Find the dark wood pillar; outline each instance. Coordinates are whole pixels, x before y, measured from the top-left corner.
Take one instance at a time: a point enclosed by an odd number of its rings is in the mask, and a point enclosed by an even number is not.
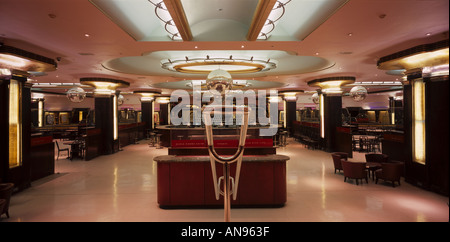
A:
[[[408,82],[404,86],[404,115],[406,161],[405,162],[405,177],[406,181],[413,184],[438,193],[443,194],[448,196],[449,192],[449,148],[449,105],[449,98],[448,94],[449,86],[449,75],[441,76],[428,77],[416,72],[408,75]],[[425,89],[424,91],[425,109],[425,141],[423,149],[425,150],[425,159],[423,163],[414,161],[414,141],[415,137],[413,120],[415,119],[414,110],[414,87],[412,83],[423,80]]]
[[[154,119],[154,102],[152,101],[142,101],[141,104],[142,117],[142,121],[146,123],[145,124],[144,130],[153,130],[154,126],[153,127]]]
[[[0,138],[0,182],[6,182],[8,177],[7,178],[9,167],[9,162],[8,164],[9,156],[9,140],[8,125],[9,119],[8,121],[9,107],[9,87],[8,89],[9,80],[4,79],[0,79]]]
[[[293,123],[296,119],[296,100],[285,100],[285,111],[284,109],[286,116],[285,114],[286,120],[285,119],[286,125],[286,130],[290,132],[288,133],[291,135],[293,135]]]
[[[16,189],[23,190],[31,185],[30,155],[31,135],[31,91],[30,86],[26,84],[27,78],[26,76],[12,74],[12,75],[7,78],[0,79],[0,113],[2,114],[0,117],[0,182],[10,182],[15,184]],[[18,128],[15,132],[21,132],[17,139],[20,148],[14,148],[10,147],[10,114],[12,110],[10,110],[10,95],[13,81],[18,87],[18,98],[15,106],[19,109],[13,111],[18,113],[17,119],[19,124]],[[17,149],[18,162],[13,165],[10,164],[10,152]]]
[[[103,155],[113,154],[119,150],[118,145],[119,141],[114,139],[114,123],[113,119],[114,115],[113,104],[114,100],[114,96],[96,96],[95,99],[95,127],[101,130],[101,136],[102,144],[99,153]]]
[[[170,115],[169,111],[169,107],[170,103],[160,103],[160,113],[159,117],[160,121],[160,125],[169,125],[169,115]]]
[[[337,128],[342,126],[342,95],[336,95],[322,94],[324,103],[323,108],[324,106],[324,134],[323,141],[325,151],[330,152],[339,152],[336,147],[337,147],[336,143],[340,141],[337,138]]]

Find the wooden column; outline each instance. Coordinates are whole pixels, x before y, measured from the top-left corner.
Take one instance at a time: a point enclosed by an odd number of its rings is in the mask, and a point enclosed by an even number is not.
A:
[[[144,130],[153,130],[154,116],[154,108],[153,103],[155,101],[142,101],[141,104],[142,117],[142,121],[146,123],[145,124]]]
[[[118,140],[114,141],[114,133],[113,110],[113,100],[114,100],[113,96],[99,96],[95,98],[95,127],[101,130],[101,136],[102,144],[99,153],[105,155],[112,154],[118,151]]]
[[[31,185],[30,156],[31,130],[31,91],[30,86],[26,84],[27,78],[26,76],[12,74],[9,79],[0,80],[0,113],[2,114],[0,117],[0,181],[14,183],[16,188],[19,190],[25,189]],[[11,103],[10,96],[12,81],[18,85],[19,96],[14,106],[19,110],[15,110],[18,114],[17,118],[20,125],[18,127],[14,132],[20,132],[16,139],[20,146],[18,147],[10,147],[11,141],[10,123]],[[19,158],[17,164],[10,165],[10,160],[13,159],[10,155],[13,151]]]
[[[296,119],[296,100],[292,100],[292,101],[285,100],[285,104],[286,110],[284,110],[286,115],[286,121],[285,119],[286,124],[286,128],[291,136],[293,135],[293,123]]]
[[[338,152],[336,142],[340,142],[337,138],[337,128],[342,126],[342,95],[335,95],[321,94],[325,96],[323,99],[324,103],[323,108],[324,106],[324,133],[325,135],[323,143],[325,147],[324,147],[327,152]]]
[[[404,124],[405,132],[405,151],[406,155],[405,166],[405,180],[410,183],[438,193],[443,194],[448,196],[449,192],[449,152],[448,148],[449,144],[449,105],[449,98],[448,94],[449,86],[449,80],[448,76],[423,77],[421,73],[416,73],[408,75],[408,82],[404,86],[404,116],[405,120]],[[414,96],[413,81],[424,80],[425,89],[424,93],[425,107],[425,142],[424,146],[425,154],[425,159],[423,163],[414,162],[413,146],[414,148],[414,128],[413,123],[414,117],[414,103],[413,94]]]

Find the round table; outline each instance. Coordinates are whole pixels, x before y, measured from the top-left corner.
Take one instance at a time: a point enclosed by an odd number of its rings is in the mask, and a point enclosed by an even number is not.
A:
[[[370,178],[370,173],[372,173],[372,178],[374,181],[375,177],[375,171],[381,168],[381,163],[375,162],[366,162],[366,167],[369,172],[369,176]]]

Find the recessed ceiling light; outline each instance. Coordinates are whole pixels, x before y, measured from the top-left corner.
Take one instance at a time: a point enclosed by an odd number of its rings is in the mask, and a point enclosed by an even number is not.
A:
[[[316,52],[315,55],[319,55],[319,52]]]
[[[426,33],[426,36],[431,36],[431,33]]]
[[[241,48],[245,48],[244,44],[243,46],[242,44]]]
[[[353,34],[352,33],[348,33],[348,35],[350,38]]]
[[[90,37],[90,34],[86,33],[83,35],[86,37]]]

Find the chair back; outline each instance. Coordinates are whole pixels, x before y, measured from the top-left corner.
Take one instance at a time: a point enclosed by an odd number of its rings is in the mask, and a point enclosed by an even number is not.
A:
[[[383,179],[389,180],[392,181],[398,181],[402,175],[403,173],[403,164],[399,162],[395,162],[397,163],[382,163],[382,175]]]
[[[361,162],[352,162],[344,160],[341,161],[344,173],[344,176],[347,177],[357,179],[362,179],[367,177],[366,166],[366,164]]]
[[[349,153],[343,152],[333,152],[332,155],[335,154],[333,155],[338,155],[342,158],[340,159],[343,159],[347,160],[349,155],[347,154]]]
[[[385,163],[389,161],[389,156],[385,154],[381,154],[371,153],[369,154],[365,154],[366,163],[367,162]]]
[[[331,154],[332,156],[335,169],[337,169],[342,170],[341,157],[340,155],[335,154]]]

